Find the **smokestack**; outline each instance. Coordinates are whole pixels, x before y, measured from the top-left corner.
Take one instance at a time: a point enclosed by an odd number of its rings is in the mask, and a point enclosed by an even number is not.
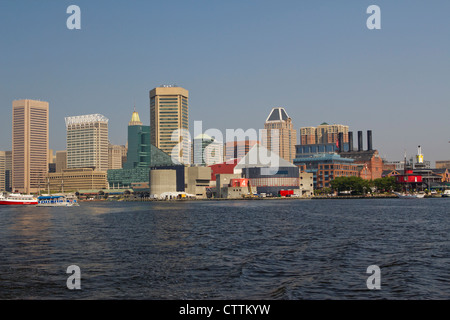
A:
[[[339,148],[338,152],[341,153],[344,151],[343,141],[344,141],[343,137],[343,133],[342,132],[338,134]]]
[[[368,146],[368,151],[372,151],[373,148],[372,143],[372,132],[373,131],[369,130],[367,132],[367,141],[368,145],[367,148]]]
[[[353,136],[353,132],[349,132],[348,134],[349,144],[349,152],[353,152],[354,151],[353,147],[354,149]]]
[[[363,151],[363,133],[362,131],[358,131],[358,151]]]

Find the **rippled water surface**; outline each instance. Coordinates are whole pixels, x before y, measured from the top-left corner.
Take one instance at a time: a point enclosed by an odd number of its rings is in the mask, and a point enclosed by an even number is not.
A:
[[[450,198],[404,200],[396,199],[345,200],[232,201],[125,203],[83,203],[77,208],[0,207],[0,299],[369,299],[450,299],[450,240]],[[66,270],[72,264],[81,268],[81,290],[72,291],[66,288],[67,277]],[[366,281],[369,276],[366,272],[369,265],[378,265],[381,269],[381,290],[367,290]]]

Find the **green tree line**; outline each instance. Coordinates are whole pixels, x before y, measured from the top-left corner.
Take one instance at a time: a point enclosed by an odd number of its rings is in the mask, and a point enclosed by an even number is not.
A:
[[[353,177],[338,177],[330,182],[331,190],[339,192],[350,192],[354,195],[360,195],[375,192],[380,193],[396,191],[399,191],[400,186],[396,182],[394,177],[386,177],[373,180],[366,180],[359,177],[351,176]]]

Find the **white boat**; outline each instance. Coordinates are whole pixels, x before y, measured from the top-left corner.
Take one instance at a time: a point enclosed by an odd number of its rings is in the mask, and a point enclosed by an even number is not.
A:
[[[0,205],[34,205],[38,204],[38,202],[37,198],[32,195],[24,195],[17,193],[12,193],[5,196],[2,192],[0,195]]]
[[[38,197],[38,202],[37,206],[42,207],[64,207],[79,206],[79,204],[75,195],[71,194],[55,194],[53,195],[43,195]]]
[[[408,199],[418,199],[426,197],[424,193],[401,193],[395,192],[393,193],[399,197],[399,198]]]
[[[450,189],[446,190],[442,193],[442,197],[450,197]]]

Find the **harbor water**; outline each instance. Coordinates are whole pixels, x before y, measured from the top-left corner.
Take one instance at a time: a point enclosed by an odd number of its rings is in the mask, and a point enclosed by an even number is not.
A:
[[[432,199],[386,199],[222,201],[126,202],[84,202],[78,207],[47,208],[0,206],[0,299],[144,299],[148,300],[215,299],[244,299],[279,300],[322,299],[450,299],[450,198],[436,198]],[[76,265],[81,271],[81,290],[69,290],[67,267]],[[368,267],[374,265],[380,268],[380,290],[369,290],[367,281],[371,274],[366,272]]]

